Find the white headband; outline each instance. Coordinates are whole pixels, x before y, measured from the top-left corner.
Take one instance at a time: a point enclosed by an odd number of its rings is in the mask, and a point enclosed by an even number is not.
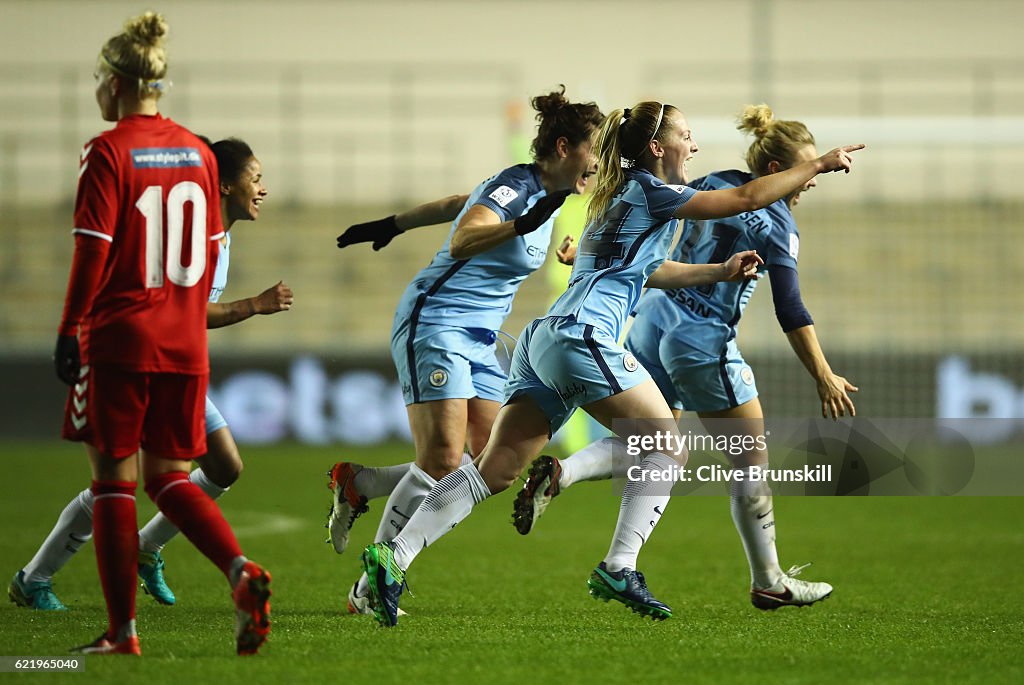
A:
[[[645,146],[645,149],[653,141],[663,121],[665,105],[661,104],[655,127],[651,137]],[[623,168],[631,168],[635,165],[636,159],[631,160],[621,156],[620,163]],[[620,121],[620,127],[627,121],[628,117],[624,114]],[[643,150],[639,152],[642,154]]]

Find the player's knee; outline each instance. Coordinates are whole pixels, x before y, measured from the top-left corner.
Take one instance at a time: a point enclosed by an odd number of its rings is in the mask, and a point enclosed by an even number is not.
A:
[[[442,440],[431,446],[417,457],[417,465],[434,479],[439,480],[460,467],[464,449],[463,445],[457,445]]]
[[[457,458],[453,458],[449,455],[428,460],[422,460],[424,463],[419,467],[436,481],[458,469],[461,464],[461,452]]]

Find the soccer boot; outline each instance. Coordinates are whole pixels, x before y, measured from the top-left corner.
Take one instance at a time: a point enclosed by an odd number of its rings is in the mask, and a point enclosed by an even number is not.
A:
[[[372,595],[363,596],[357,595],[358,579],[349,590],[347,600],[347,610],[349,614],[358,615],[373,615],[372,600]]]
[[[752,587],[751,592],[751,602],[756,608],[764,610],[774,610],[784,606],[809,606],[830,596],[834,588],[830,584],[822,582],[812,582],[794,578],[811,564],[806,564],[802,566],[792,566],[773,586],[766,588],[760,588]]]
[[[343,553],[348,544],[350,531],[356,519],[369,510],[366,497],[359,494],[355,487],[355,477],[363,467],[349,462],[338,462],[326,473],[330,479],[328,487],[333,493],[333,501],[328,517],[327,527],[329,531],[328,541],[333,544],[335,551],[339,554]]]
[[[165,563],[159,551],[147,552],[140,550],[138,561],[138,574],[141,580],[140,586],[146,594],[153,596],[158,603],[164,605],[174,605],[176,600],[175,596],[164,580],[163,570]]]
[[[372,593],[362,597],[358,593],[358,580],[350,589],[348,594],[347,603],[347,613],[357,615],[374,615],[372,604]],[[398,617],[406,616],[407,612],[399,608],[397,612]]]
[[[233,597],[236,607],[236,650],[239,655],[248,655],[255,654],[266,640],[270,631],[270,606],[269,599],[271,592],[269,586],[271,575],[254,562],[248,561],[244,566],[233,591]]]
[[[14,576],[8,588],[9,600],[19,606],[45,611],[65,611],[68,609],[53,592],[51,582],[45,582],[25,583],[24,578],[24,571],[19,571]]]
[[[542,516],[552,499],[560,493],[560,480],[562,469],[558,459],[548,456],[541,456],[534,460],[528,472],[528,477],[525,484],[515,498],[513,514],[513,525],[520,534],[525,535],[529,533],[537,520]]]
[[[119,642],[114,642],[106,632],[98,638],[89,644],[73,648],[70,651],[74,653],[86,655],[131,655],[140,656],[141,652],[139,640],[137,635],[133,635],[124,639]]]
[[[590,594],[597,599],[605,601],[614,600],[624,604],[635,612],[650,617],[654,620],[663,620],[672,616],[672,609],[652,596],[646,585],[644,575],[637,570],[625,568],[615,572],[609,571],[603,561],[591,574],[588,584]]]
[[[395,561],[393,543],[389,542],[382,542],[367,546],[362,555],[362,559],[372,597],[371,605],[375,618],[382,627],[392,627],[397,624],[399,615],[398,604],[405,585],[405,574]]]

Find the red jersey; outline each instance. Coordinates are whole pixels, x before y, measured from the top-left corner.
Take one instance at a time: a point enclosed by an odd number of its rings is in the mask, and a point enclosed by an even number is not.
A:
[[[208,374],[206,307],[223,230],[221,225],[217,164],[211,150],[189,130],[159,115],[131,115],[120,120],[115,128],[94,138],[82,149],[73,233],[110,242],[110,249],[94,300],[82,323],[79,335],[84,363],[112,364],[137,371],[194,374]]]

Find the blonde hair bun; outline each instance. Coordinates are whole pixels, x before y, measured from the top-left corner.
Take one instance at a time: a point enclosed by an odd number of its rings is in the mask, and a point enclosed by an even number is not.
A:
[[[156,47],[163,43],[169,28],[167,23],[162,15],[150,11],[126,21],[124,27],[125,34],[135,42],[143,46]]]
[[[767,104],[750,105],[745,106],[737,117],[737,129],[747,133],[751,133],[758,138],[762,138],[767,135],[774,121],[774,115],[772,110]]]

